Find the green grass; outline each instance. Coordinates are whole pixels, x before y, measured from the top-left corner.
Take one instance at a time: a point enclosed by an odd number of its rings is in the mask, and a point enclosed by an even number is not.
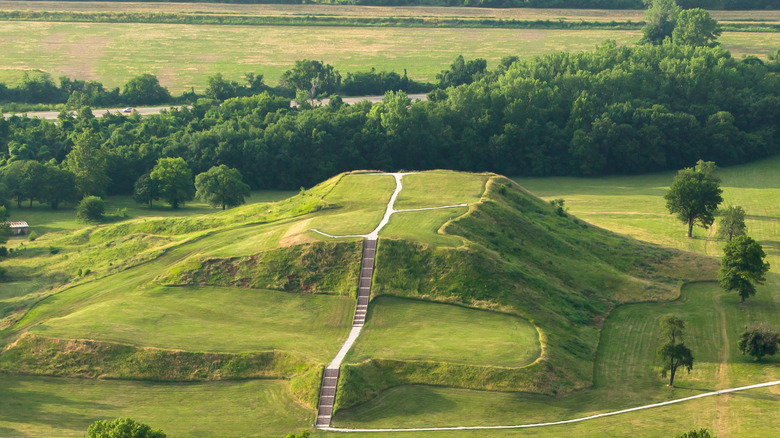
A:
[[[388,175],[364,174],[347,174],[340,179],[338,184],[323,199],[327,202],[340,207],[315,217],[307,224],[307,228],[315,228],[323,232],[333,235],[343,235],[368,234],[379,224],[385,212],[386,206],[395,188],[395,182],[393,177]]]
[[[373,358],[408,360],[427,360],[466,364],[517,367],[533,362],[540,354],[538,334],[534,327],[524,320],[515,316],[456,306],[388,297],[377,297],[370,305],[367,323],[358,340],[346,358],[347,362],[354,363]]]
[[[255,380],[239,382],[218,382],[181,384],[36,377],[0,376],[0,435],[16,436],[82,437],[90,423],[97,420],[129,417],[157,428],[161,428],[170,436],[204,437],[229,436],[279,437],[309,427],[315,411],[298,403],[290,392],[287,382],[278,380]]]
[[[209,287],[171,287],[131,292],[84,307],[63,317],[50,319],[34,327],[31,332],[47,337],[103,340],[142,346],[205,352],[248,352],[278,349],[325,363],[337,352],[350,327],[354,303],[351,298],[320,295],[309,296],[275,291]]]
[[[424,211],[400,212],[393,215],[387,225],[380,233],[380,237],[399,239],[406,239],[412,241],[424,243],[441,247],[456,247],[462,245],[463,241],[458,237],[443,234],[439,231],[444,223],[461,215],[468,211],[468,207],[453,208]]]
[[[46,204],[33,203],[33,207],[29,207],[29,203],[25,202],[21,208],[13,206],[10,211],[10,220],[25,220],[30,226],[39,236],[45,233],[83,228],[89,224],[77,222],[73,206],[62,206],[57,210],[53,210]],[[181,217],[207,214],[219,211],[202,202],[191,202],[178,209],[174,209],[160,201],[154,203],[151,208],[134,202],[130,196],[108,196],[106,200],[106,214],[114,214],[118,210],[126,209],[128,218],[157,217]],[[254,191],[246,200],[247,204],[279,201],[293,196],[297,192],[287,191]],[[10,239],[10,245],[13,246],[26,240],[26,236],[20,236]]]
[[[485,190],[485,185],[490,176],[486,174],[471,174],[448,171],[433,171],[406,175],[402,179],[403,189],[396,200],[395,207],[397,210],[423,208],[478,202]]]
[[[445,29],[278,26],[247,26],[19,22],[1,22],[0,27],[0,64],[13,71],[39,69],[50,73],[54,78],[64,75],[80,79],[98,80],[108,87],[122,86],[132,77],[142,73],[153,73],[175,94],[193,88],[203,93],[208,77],[220,72],[228,79],[241,81],[245,72],[264,74],[267,84],[276,85],[282,73],[291,68],[298,59],[317,59],[333,65],[343,73],[375,69],[402,72],[405,68],[412,79],[431,81],[460,54],[467,58],[483,57],[493,69],[502,57],[512,55],[528,58],[559,50],[591,50],[606,39],[614,39],[620,44],[632,44],[641,38],[639,31],[594,31],[483,29]],[[722,37],[724,48],[735,49],[735,56],[754,54],[765,56],[780,44],[780,33],[726,33]],[[425,43],[426,51],[408,50]],[[175,39],[169,38],[172,30],[177,34]]]

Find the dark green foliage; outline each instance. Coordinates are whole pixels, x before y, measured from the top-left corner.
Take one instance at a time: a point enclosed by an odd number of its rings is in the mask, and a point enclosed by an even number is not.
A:
[[[235,169],[222,165],[213,167],[206,172],[197,175],[195,179],[196,197],[215,207],[221,207],[224,211],[226,207],[234,207],[245,203],[245,197],[250,196],[250,187],[242,182],[242,175]]]
[[[289,100],[266,93],[223,101],[203,99],[188,108],[142,117],[112,115],[100,118],[61,116],[58,124],[18,117],[0,121],[0,150],[0,162],[64,160],[75,137],[90,127],[107,159],[108,194],[132,193],[134,183],[162,157],[183,157],[196,175],[220,164],[237,169],[252,189],[309,187],[339,172],[358,169],[398,170],[444,168],[472,171],[488,171],[517,176],[632,174],[688,167],[703,157],[727,166],[777,154],[780,136],[780,81],[778,60],[741,62],[720,48],[672,45],[621,47],[609,41],[592,52],[556,53],[523,62],[509,59],[495,71],[485,71],[476,82],[433,92],[430,102],[411,103],[403,94],[389,96],[383,103],[290,109]],[[9,198],[20,200],[9,183]],[[300,99],[309,100],[310,85]]]
[[[171,96],[167,89],[159,84],[159,80],[152,74],[145,73],[130,79],[124,86],[121,97],[126,102],[136,105],[149,105],[165,103],[171,101]]]
[[[643,35],[642,43],[661,44],[667,38],[671,38],[676,25],[680,9],[675,0],[650,0],[649,7],[644,16],[646,24],[642,29]]]
[[[418,93],[430,91],[431,87],[427,84],[420,83],[408,78],[406,70],[402,76],[395,72],[376,72],[373,68],[367,72],[347,73],[339,92],[347,96],[382,95],[389,91],[403,91],[407,93]]]
[[[75,135],[72,148],[67,157],[67,167],[75,175],[76,188],[81,195],[101,196],[106,193],[106,189],[111,180],[107,173],[107,155],[105,150],[101,148],[99,134],[88,128],[82,132]]]
[[[133,197],[134,201],[138,203],[147,204],[150,208],[152,205],[154,200],[158,200],[160,196],[157,180],[152,180],[149,174],[144,174],[134,183]]]
[[[703,428],[695,431],[695,429],[682,434],[677,436],[677,438],[714,438],[707,429]]]
[[[449,70],[445,70],[436,75],[439,88],[445,88],[467,84],[469,84],[480,79],[481,76],[485,74],[487,63],[485,59],[478,58],[473,60],[465,61],[462,55],[459,55],[451,65]]]
[[[0,244],[5,244],[10,236],[11,237],[12,233],[10,228],[10,224],[6,222],[0,222]],[[5,246],[2,247],[3,252],[3,256],[7,255],[7,250]]]
[[[559,199],[554,199],[550,201],[550,203],[555,209],[556,214],[560,216],[565,217],[567,208],[565,206],[565,200],[563,199],[557,198]]]
[[[714,215],[723,199],[721,195],[720,180],[712,175],[714,168],[714,162],[704,162],[700,160],[696,167],[683,169],[678,172],[665,196],[666,206],[670,213],[677,214],[678,219],[688,225],[687,237],[692,237],[693,225],[697,223],[706,229],[714,222]]]
[[[83,222],[99,222],[103,220],[105,212],[105,201],[98,197],[94,196],[88,196],[83,198],[76,207],[76,215],[79,220]]]
[[[309,98],[313,98],[323,95],[327,95],[335,92],[340,88],[341,82],[341,75],[331,64],[324,64],[320,61],[304,60],[297,61],[292,69],[287,71],[282,74],[281,83],[282,87],[294,90],[301,90],[305,91],[309,94]]]
[[[717,45],[716,40],[722,34],[722,29],[706,10],[698,8],[679,11],[675,27],[672,33],[672,41],[676,44],[696,46],[713,46]]]
[[[87,431],[86,438],[165,438],[168,436],[161,430],[152,430],[151,427],[145,424],[136,422],[135,420],[128,418],[118,418],[112,421],[106,420],[99,420],[91,424]]]
[[[291,433],[285,436],[285,438],[310,438],[311,434],[309,430],[302,430],[300,434],[296,435],[295,433]]]
[[[79,198],[79,194],[76,187],[75,175],[71,172],[65,169],[60,168],[55,165],[47,164],[44,170],[42,189],[37,198],[40,202],[49,203],[52,209],[57,209],[62,202],[73,202]]]
[[[691,350],[683,344],[683,331],[685,327],[684,321],[671,314],[667,314],[659,321],[662,331],[662,343],[657,350],[657,354],[662,363],[661,373],[664,377],[669,373],[670,377],[669,386],[672,387],[676,373],[679,367],[684,367],[689,373],[693,366],[693,356]]]
[[[745,215],[744,209],[740,206],[729,206],[720,212],[721,216],[718,227],[718,234],[729,241],[738,236],[746,234]]]
[[[195,190],[193,183],[192,172],[184,159],[179,157],[175,158],[160,158],[150,174],[150,179],[154,181],[159,191],[159,196],[167,202],[175,209],[194,198]]]
[[[208,78],[208,85],[204,93],[206,97],[220,101],[236,97],[256,95],[269,89],[263,82],[263,75],[256,75],[252,73],[245,74],[246,86],[235,81],[230,81],[224,78],[221,73],[217,74]]]
[[[763,260],[767,257],[761,245],[748,236],[742,235],[731,240],[724,248],[724,254],[721,261],[721,267],[718,273],[719,284],[727,291],[732,291],[736,290],[739,294],[743,303],[747,297],[754,296],[756,291],[755,284],[763,284],[770,265]]]
[[[740,336],[738,343],[739,350],[744,354],[752,356],[759,361],[765,356],[775,355],[778,350],[778,343],[780,340],[780,333],[765,326],[759,326],[746,329]]]

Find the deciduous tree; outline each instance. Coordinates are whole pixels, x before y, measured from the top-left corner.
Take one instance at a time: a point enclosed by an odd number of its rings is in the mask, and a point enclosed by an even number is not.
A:
[[[144,105],[165,103],[171,101],[171,96],[167,88],[161,86],[157,77],[148,73],[131,78],[125,85],[121,96],[127,103],[135,105]]]
[[[674,0],[653,0],[651,1],[645,0],[646,4],[650,5],[644,15],[645,25],[642,29],[643,34],[642,43],[661,44],[666,37],[671,37],[676,25],[677,17],[680,12],[680,8]]]
[[[706,46],[710,47],[718,45],[716,41],[723,31],[716,20],[712,18],[706,10],[699,8],[680,10],[672,35],[672,40],[675,44],[695,46]]]
[[[75,176],[77,190],[82,195],[103,196],[111,180],[107,175],[107,159],[105,151],[100,148],[100,137],[90,129],[86,129],[75,137],[73,147],[66,159],[68,168]]]
[[[193,199],[195,192],[193,181],[192,172],[184,159],[178,157],[176,158],[160,158],[150,174],[150,178],[157,184],[159,191],[160,197],[170,204],[175,209],[186,202]]]
[[[213,206],[221,206],[223,211],[227,207],[232,207],[240,205],[245,202],[245,197],[249,196],[250,192],[250,187],[242,182],[242,176],[238,170],[230,168],[225,165],[221,165],[213,167],[206,172],[197,175],[195,179],[196,197]]]
[[[159,189],[157,181],[151,178],[149,174],[144,174],[134,183],[133,199],[138,203],[146,204],[150,207],[152,207],[153,201],[159,199],[160,197]]]
[[[714,214],[720,204],[723,200],[718,178],[712,174],[713,163],[700,161],[695,168],[685,168],[678,172],[665,196],[667,209],[671,213],[676,214],[680,220],[688,225],[687,237],[692,237],[693,226],[696,222],[706,229],[714,222]]]
[[[662,332],[663,343],[658,347],[657,353],[662,362],[662,370],[661,374],[665,377],[669,372],[670,376],[669,386],[672,387],[676,373],[679,367],[685,367],[689,373],[693,366],[693,358],[691,350],[684,345],[683,338],[683,333],[685,326],[685,322],[672,314],[668,314],[661,318],[660,325]]]
[[[780,333],[763,326],[756,326],[747,329],[741,334],[738,342],[738,346],[743,355],[747,354],[759,361],[765,356],[775,355],[778,350],[778,343],[780,340]]]
[[[743,303],[750,296],[755,295],[756,290],[755,285],[763,283],[770,266],[768,262],[764,261],[766,255],[761,245],[748,236],[744,235],[733,239],[725,246],[718,277],[719,284],[727,291],[737,290]]]
[[[76,215],[79,220],[83,222],[98,222],[103,220],[105,211],[105,201],[98,197],[94,196],[88,196],[83,198],[76,207]]]
[[[745,215],[744,209],[740,206],[728,206],[727,208],[721,211],[721,218],[718,225],[718,234],[729,241],[738,236],[746,234]]]

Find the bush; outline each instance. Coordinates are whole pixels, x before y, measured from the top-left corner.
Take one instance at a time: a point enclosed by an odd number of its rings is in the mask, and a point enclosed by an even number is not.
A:
[[[87,438],[166,438],[166,434],[160,430],[152,430],[151,427],[145,424],[136,422],[135,420],[128,418],[119,418],[112,421],[104,420],[99,420],[90,425],[86,433]]]
[[[763,326],[749,327],[741,334],[738,342],[738,346],[743,355],[747,354],[760,361],[765,356],[770,356],[776,354],[778,347],[778,342],[780,339],[780,333]]]
[[[29,233],[28,238],[29,241],[34,241],[37,239],[38,235],[35,231],[33,231]]]
[[[4,246],[0,246],[0,258],[7,257],[8,255],[8,249]]]
[[[60,248],[52,246],[49,248],[50,254],[54,255],[59,253],[60,252]]]
[[[105,206],[105,201],[98,197],[94,196],[90,196],[83,198],[76,208],[76,214],[78,219],[83,222],[98,222],[104,220]]]

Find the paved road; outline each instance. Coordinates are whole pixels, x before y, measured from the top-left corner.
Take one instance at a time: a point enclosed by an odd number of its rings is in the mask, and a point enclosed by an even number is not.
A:
[[[141,115],[159,114],[163,110],[174,108],[180,109],[182,106],[160,106],[156,107],[144,107],[134,108],[137,113]],[[58,111],[44,111],[40,112],[32,112],[13,114],[20,116],[24,114],[31,118],[37,117],[43,119],[52,120],[56,120],[60,112]],[[96,109],[91,110],[96,117],[102,117],[107,113],[118,113],[124,115],[128,115],[131,113],[122,113],[122,111],[125,107],[120,108]],[[5,117],[10,117],[12,114],[6,114]],[[77,111],[71,111],[71,113],[75,115]]]
[[[50,120],[56,120],[60,111],[43,111],[37,112],[18,113],[13,115],[21,116],[25,114],[31,118],[38,118]],[[155,107],[138,107],[134,108],[137,113],[141,115],[159,114],[163,110],[174,108],[180,109],[182,106],[159,106]],[[384,96],[361,96],[357,97],[346,97],[342,98],[345,104],[353,104],[362,101],[367,100],[373,103],[381,102]],[[97,117],[102,117],[107,113],[118,113],[124,115],[129,115],[129,113],[122,113],[123,108],[93,109],[93,114]],[[413,100],[419,100],[423,101],[427,100],[426,94],[410,94],[409,98]],[[325,106],[329,103],[329,99],[323,99],[320,103]],[[297,106],[294,101],[291,101],[291,107]],[[12,114],[6,114],[5,117],[10,117]],[[70,111],[75,115],[76,111]]]

